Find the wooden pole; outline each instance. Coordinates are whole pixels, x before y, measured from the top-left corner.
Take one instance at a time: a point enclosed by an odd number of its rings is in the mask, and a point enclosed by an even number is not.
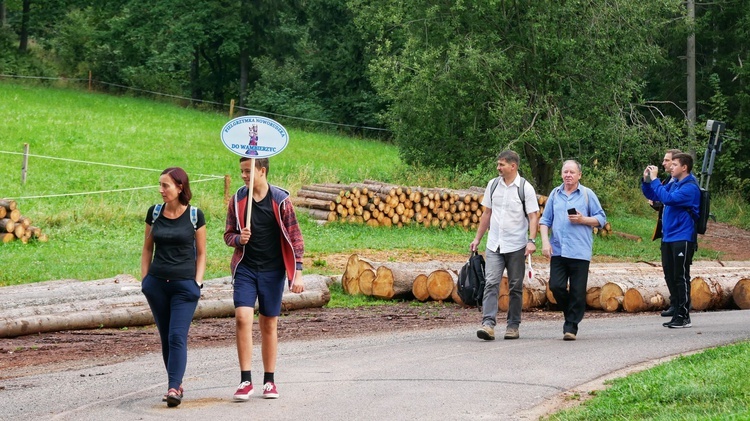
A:
[[[88,90],[91,91],[92,91],[92,73],[89,69],[88,76]]]
[[[28,163],[29,145],[28,143],[24,143],[24,151],[22,169],[22,184],[26,184],[27,173]]]
[[[233,118],[233,114],[234,110],[235,100],[233,99],[231,99],[230,103],[229,118],[231,119]]]
[[[246,219],[246,226],[249,227],[251,226],[251,220],[252,204],[254,183],[255,171],[256,171],[255,164],[256,159],[251,157],[250,161],[251,165],[251,171],[249,184],[248,189],[249,189],[248,194],[247,210]]]
[[[230,198],[230,190],[231,178],[228,174],[224,176],[224,205],[227,206],[229,202]]]

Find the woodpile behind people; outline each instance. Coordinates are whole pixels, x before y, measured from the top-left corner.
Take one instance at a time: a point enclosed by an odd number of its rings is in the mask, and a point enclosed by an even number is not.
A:
[[[363,183],[342,184],[338,183],[327,183],[303,185],[291,201],[299,211],[308,213],[312,219],[322,224],[335,221],[372,226],[399,227],[414,225],[439,228],[458,227],[468,230],[476,230],[485,208],[481,205],[484,195],[484,188],[474,186],[464,190],[399,186],[366,179]],[[641,237],[613,231],[609,222],[604,227],[594,228],[594,233],[602,237],[615,235],[635,241],[641,241]],[[547,196],[537,194],[537,199],[540,209],[540,217],[548,200]]]
[[[32,240],[43,242],[48,242],[48,237],[39,227],[32,225],[32,220],[25,216],[23,216],[17,206],[17,202],[9,199],[0,199],[0,242],[7,243],[16,240],[20,241],[25,244]]]

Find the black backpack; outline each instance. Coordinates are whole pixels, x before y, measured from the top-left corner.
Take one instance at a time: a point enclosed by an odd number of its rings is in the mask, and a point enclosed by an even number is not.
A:
[[[705,234],[707,229],[707,225],[710,214],[710,192],[707,190],[699,186],[697,182],[693,180],[693,184],[699,187],[700,195],[699,213],[697,217],[693,216],[695,222],[696,230],[698,234]]]
[[[459,296],[465,305],[481,307],[484,293],[485,283],[485,262],[482,255],[474,251],[467,262],[460,270],[457,285],[457,291]]]

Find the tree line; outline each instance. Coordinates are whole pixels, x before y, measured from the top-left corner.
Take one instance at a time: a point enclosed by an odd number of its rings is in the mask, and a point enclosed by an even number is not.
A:
[[[695,19],[690,18],[682,1],[585,0],[581,1],[525,0],[416,0],[408,2],[389,0],[164,0],[146,2],[139,0],[0,0],[0,72],[85,78],[90,70],[99,80],[223,104],[236,97],[239,106],[271,113],[344,124],[360,136],[384,136],[365,127],[385,128],[407,163],[486,175],[500,149],[513,148],[524,156],[524,173],[544,191],[549,189],[563,159],[576,158],[588,169],[614,169],[626,174],[638,174],[646,162],[658,163],[665,149],[677,147],[696,154],[698,171],[708,137],[702,128],[708,118],[728,123],[723,152],[716,162],[714,183],[750,198],[750,151],[742,147],[750,125],[749,53],[750,0],[715,0],[695,3]],[[687,116],[686,39],[692,34],[696,40],[696,123],[694,136]]]

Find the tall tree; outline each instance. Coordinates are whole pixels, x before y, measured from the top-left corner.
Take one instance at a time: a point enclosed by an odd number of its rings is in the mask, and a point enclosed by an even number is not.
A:
[[[598,163],[628,166],[632,154],[642,154],[645,148],[640,127],[632,124],[631,103],[638,97],[645,65],[660,55],[652,37],[679,6],[679,2],[633,2],[628,0],[560,2],[550,0],[533,2],[489,0],[447,2],[424,0],[406,3],[394,0],[352,0],[362,28],[377,37],[377,58],[370,66],[377,91],[391,102],[386,121],[394,132],[402,154],[406,161],[466,170],[491,162],[500,149],[511,147],[525,154],[537,183],[543,190],[549,188],[561,160],[573,157],[590,166]]]

